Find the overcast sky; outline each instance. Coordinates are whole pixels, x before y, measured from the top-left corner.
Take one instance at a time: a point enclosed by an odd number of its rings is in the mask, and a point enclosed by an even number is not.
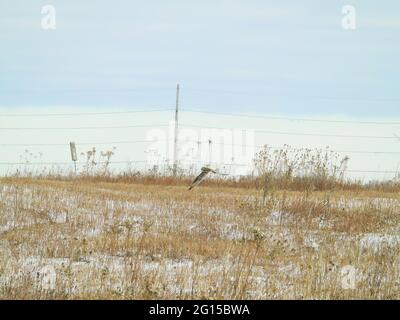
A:
[[[316,117],[336,119],[379,121],[400,121],[399,59],[400,55],[400,1],[390,0],[382,2],[370,0],[330,1],[206,0],[202,1],[62,0],[1,0],[0,5],[0,108],[3,113],[22,112],[60,112],[77,111],[143,109],[154,107],[174,107],[176,82],[181,84],[181,108],[213,111]],[[203,123],[233,127],[330,134],[370,135],[391,137],[399,131],[396,125],[386,126],[350,125],[244,120],[211,117],[202,119]],[[1,130],[0,139],[10,143],[63,143],[73,140],[102,142],[146,138],[146,131],[112,131],[34,132]],[[278,145],[286,143],[301,147],[323,147],[328,145],[336,149],[390,151],[397,150],[399,142],[394,139],[350,139],[281,135],[258,135],[254,143]],[[168,122],[173,116],[172,112],[165,118],[166,114],[94,118],[0,118],[0,127],[23,126],[30,127],[108,125]],[[397,170],[399,163],[396,155],[381,154],[378,158],[354,154],[353,169]],[[56,30],[42,30],[42,6],[51,4],[56,8]],[[353,5],[356,10],[356,30],[346,30],[342,28],[343,5]],[[62,149],[57,153],[43,148],[47,161],[69,161],[69,153]],[[143,148],[135,153],[126,146],[120,146],[119,160],[143,158]],[[18,161],[23,150],[1,151],[3,161]],[[198,123],[199,115],[187,115],[187,122]]]
[[[174,105],[174,84],[182,83],[182,104],[192,108],[224,110],[312,114],[316,113],[382,117],[399,115],[400,33],[400,2],[393,0],[381,2],[369,0],[357,1],[265,1],[222,0],[189,1],[75,0],[30,1],[20,0],[6,1],[0,3],[0,106],[127,106]],[[41,29],[41,7],[50,3],[56,8],[57,30],[47,31]],[[357,30],[344,30],[341,25],[342,7],[347,4],[354,5],[357,16]]]

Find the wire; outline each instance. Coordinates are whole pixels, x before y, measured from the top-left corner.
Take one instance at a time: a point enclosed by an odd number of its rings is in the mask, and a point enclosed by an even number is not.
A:
[[[315,96],[294,94],[290,92],[281,93],[261,92],[250,92],[226,90],[204,89],[200,89],[186,88],[187,91],[216,93],[251,96],[264,97],[268,96],[289,98],[290,99],[303,99],[314,100],[337,101],[356,101],[370,103],[390,103],[399,102],[400,98],[395,97],[393,98],[380,98],[372,97],[374,98],[352,97],[345,97],[323,96]]]
[[[108,145],[128,144],[145,143],[166,142],[171,140],[165,139],[160,140],[141,140],[121,141],[99,142],[90,142],[76,143],[77,146],[85,146]],[[315,149],[322,150],[326,150],[332,152],[342,153],[365,154],[385,154],[399,155],[400,152],[390,151],[377,151],[355,150],[339,150],[327,148],[290,148],[293,150],[302,150],[306,149],[315,150]],[[259,148],[257,149],[264,148],[279,150],[285,148],[285,146],[268,146],[267,144],[261,145],[253,145],[230,143],[221,142],[217,142],[211,141],[212,144],[224,145],[244,147],[248,148],[250,147]],[[57,143],[51,144],[41,143],[33,144],[0,144],[0,147],[29,147],[42,146],[51,147],[56,146],[65,147],[69,147],[69,143]],[[180,143],[185,142],[190,142],[196,144],[208,144],[210,141],[190,140],[179,140]]]
[[[229,116],[239,117],[254,118],[258,118],[273,120],[298,121],[313,122],[340,123],[358,124],[387,125],[400,125],[400,122],[380,121],[367,121],[345,120],[320,119],[304,118],[298,118],[275,116],[270,116],[250,114],[244,114],[224,112],[218,112],[196,109],[184,108],[179,110],[182,112],[188,112],[210,114]],[[130,110],[98,112],[88,112],[66,113],[45,113],[23,114],[14,113],[12,114],[0,114],[0,117],[33,117],[56,116],[86,116],[101,115],[124,114],[144,113],[172,111],[176,109],[171,107],[172,108],[166,108],[154,109]]]
[[[176,109],[170,108],[165,108],[163,109],[157,109],[141,110],[137,110],[115,111],[99,112],[95,112],[61,113],[46,113],[24,114],[17,114],[19,113],[11,114],[0,114],[0,117],[34,117],[55,116],[84,116],[89,115],[87,116],[100,115],[122,114],[147,113],[154,112],[156,112],[171,111]]]
[[[73,162],[33,162],[29,163],[19,162],[0,162],[0,165],[21,165],[25,166],[34,165],[73,165]],[[355,173],[370,173],[391,174],[396,174],[400,171],[377,170],[346,170],[346,172]],[[119,161],[101,162],[97,162],[97,164],[103,164],[108,163],[109,165],[116,164],[142,163],[147,163],[150,161],[144,160],[137,160],[135,161]],[[249,166],[249,164],[231,163],[218,163],[219,165],[226,166]],[[200,163],[206,163],[203,161],[178,161],[184,163],[193,163],[191,164]],[[77,162],[76,165],[86,165],[86,162]]]
[[[185,112],[189,112],[209,114],[214,114],[219,115],[239,117],[256,118],[260,118],[274,120],[298,121],[313,122],[339,123],[360,124],[386,125],[400,125],[400,122],[390,122],[364,121],[342,120],[321,119],[301,118],[284,117],[274,116],[270,116],[246,114],[230,113],[218,112],[210,111],[206,111],[195,109],[188,109],[184,108],[184,109],[179,110]]]
[[[244,130],[251,130],[255,132],[271,134],[286,135],[312,136],[327,137],[351,138],[357,138],[378,139],[399,139],[395,136],[374,136],[352,135],[348,135],[326,134],[309,133],[297,132],[284,132],[280,131],[264,130],[251,129],[247,128],[248,129],[241,129]],[[187,124],[183,124],[183,126],[192,127],[206,128],[211,129],[216,129],[235,130],[235,128],[214,127],[210,126],[203,126]]]
[[[371,170],[346,170],[346,172],[357,173],[374,173],[391,174],[397,174],[400,172],[398,171],[387,171]]]
[[[0,128],[0,130],[83,130],[106,129],[120,129],[135,128],[158,127],[167,127],[170,125],[164,125],[160,124],[158,125],[143,125],[121,126],[109,126],[87,127],[41,127],[43,128],[35,127],[6,127]],[[271,134],[286,135],[311,136],[328,137],[351,138],[381,139],[399,139],[395,136],[374,136],[352,135],[323,134],[312,133],[294,132],[286,132],[265,130],[249,129],[242,129],[245,130],[252,130],[255,132]],[[190,127],[206,128],[213,129],[217,129],[234,130],[234,128],[215,127],[209,126],[203,126],[187,124],[182,124],[183,126]]]
[[[0,162],[0,165],[22,165],[26,166],[33,165],[73,165],[75,164],[72,161],[68,162]],[[107,164],[105,163],[111,164],[115,164],[136,163],[144,163],[149,161],[143,160],[136,160],[134,161],[117,161],[103,162],[105,161],[100,162],[96,162],[96,164]],[[77,165],[85,165],[88,163],[84,162],[76,162]]]
[[[87,127],[0,127],[0,130],[83,130],[102,129],[117,129],[136,128],[157,127],[168,127],[168,125],[165,125],[161,124],[159,125],[143,125],[121,126],[109,126]]]
[[[90,146],[99,145],[105,145],[120,144],[124,144],[145,143],[149,143],[153,142],[168,141],[166,140],[133,140],[131,141],[122,141],[102,142],[90,142],[76,143],[76,145],[92,145]],[[36,144],[35,143],[31,144],[0,144],[0,147],[23,147],[44,146],[61,146],[65,147],[68,146],[69,148],[69,143],[58,143],[50,144],[40,143]]]
[[[353,150],[338,150],[327,148],[290,148],[293,150],[302,150],[306,149],[315,150],[315,149],[320,150],[326,150],[331,152],[344,153],[366,154],[393,154],[395,155],[400,154],[400,152],[373,151]],[[213,141],[210,143],[215,144],[224,145],[235,146],[244,147],[265,148],[279,150],[280,150],[286,147],[284,146],[277,147],[269,146],[267,144],[261,145],[255,145],[224,143],[226,142],[215,142]],[[182,140],[179,142],[186,142],[201,143],[208,144],[209,142],[208,140],[206,141],[186,140]]]

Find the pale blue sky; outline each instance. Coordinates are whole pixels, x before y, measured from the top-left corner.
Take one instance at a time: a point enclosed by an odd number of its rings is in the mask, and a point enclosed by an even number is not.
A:
[[[137,107],[158,105],[165,107],[174,106],[174,87],[178,81],[182,87],[182,107],[211,110],[270,113],[347,115],[353,117],[388,117],[400,115],[399,75],[400,71],[400,2],[393,0],[381,2],[369,0],[337,1],[260,1],[211,0],[201,1],[133,1],[123,0],[105,1],[49,0],[45,1],[1,0],[0,5],[0,107],[55,107],[59,106],[94,107]],[[57,11],[57,31],[43,31],[41,27],[41,6],[53,4]],[[345,4],[354,5],[357,11],[357,30],[347,32],[341,28],[342,8]]]
[[[63,113],[107,110],[145,109],[150,106],[173,107],[175,103],[175,85],[181,83],[181,108],[221,112],[254,113],[291,117],[400,122],[399,62],[400,52],[400,2],[392,0],[381,2],[373,0],[321,1],[213,0],[195,1],[61,0],[0,0],[0,174],[17,167],[6,164],[19,162],[26,148],[35,155],[43,154],[39,162],[71,163],[68,142],[75,140],[79,154],[95,146],[100,150],[107,150],[113,146],[117,147],[113,161],[147,161],[151,145],[139,141],[147,140],[152,128],[95,129],[83,130],[72,127],[126,126],[168,124],[173,118],[174,112],[73,116],[30,116],[26,114]],[[298,148],[330,148],[350,157],[350,176],[365,178],[391,178],[400,167],[398,151],[399,143],[394,134],[400,135],[397,125],[274,120],[223,116],[183,112],[180,116],[180,127],[196,124],[229,128],[248,128],[279,132],[255,134],[254,144],[280,147],[285,144]],[[53,4],[57,11],[57,29],[52,31],[41,30],[42,5]],[[355,5],[357,16],[357,30],[343,30],[341,25],[343,5]],[[30,130],[36,128],[64,128],[60,130]],[[170,140],[172,135],[168,128],[162,128]],[[138,143],[113,143],[138,139]],[[345,135],[366,137],[340,138]],[[198,154],[192,154],[194,161],[199,159]],[[380,171],[376,175],[371,170]]]

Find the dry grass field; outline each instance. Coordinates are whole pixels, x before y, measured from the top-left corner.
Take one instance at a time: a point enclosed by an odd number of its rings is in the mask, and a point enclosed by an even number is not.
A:
[[[191,191],[187,190],[186,181],[171,183],[154,179],[149,182],[126,182],[89,179],[0,178],[0,298],[5,299],[270,299],[345,299],[349,298],[400,299],[400,193],[369,188],[290,191],[286,189],[274,188],[267,191],[249,187],[216,185],[207,183]]]

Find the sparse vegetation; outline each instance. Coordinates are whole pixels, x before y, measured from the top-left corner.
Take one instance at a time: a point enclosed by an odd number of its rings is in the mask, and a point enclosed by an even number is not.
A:
[[[197,189],[187,191],[190,176],[176,178],[151,172],[132,171],[113,175],[106,170],[74,175],[41,173],[35,176],[21,174],[0,179],[0,298],[33,299],[179,299],[183,298],[204,299],[333,299],[356,298],[400,299],[400,249],[400,199],[397,181],[364,185],[346,180],[344,174],[347,160],[308,151],[296,154],[288,148],[280,153],[272,154],[260,153],[258,160],[259,174],[239,179],[210,179]],[[350,266],[355,270],[354,287],[343,286],[343,271]]]

